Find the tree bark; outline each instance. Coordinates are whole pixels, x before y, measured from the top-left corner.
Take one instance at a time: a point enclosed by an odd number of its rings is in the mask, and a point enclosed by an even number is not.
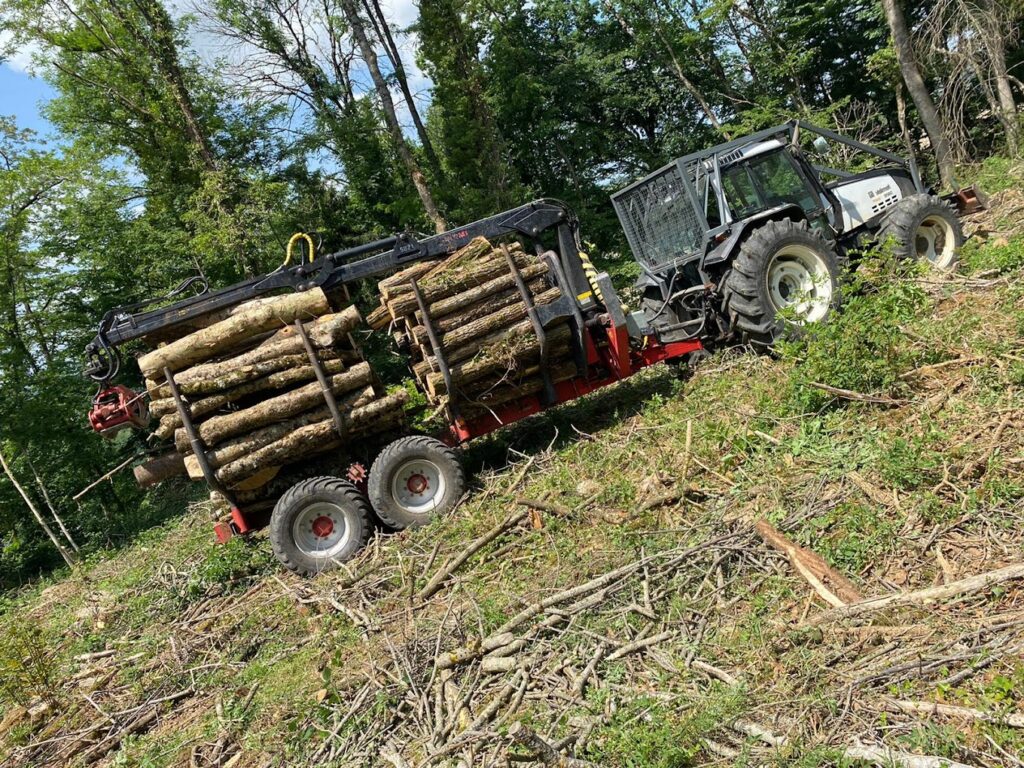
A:
[[[193,401],[190,405],[190,412],[193,418],[197,420],[251,394],[282,389],[286,387],[311,381],[316,377],[313,367],[309,363],[304,366],[273,373],[268,376],[245,383],[228,391]],[[165,419],[171,418],[174,422],[171,432],[181,426],[176,404],[171,397],[151,402],[150,411],[155,416],[161,417],[161,429],[157,429],[157,434],[162,440],[171,435],[161,433]],[[324,359],[322,363],[325,373],[331,375],[343,372],[346,366],[339,360]]]
[[[0,452],[0,466],[27,506],[39,525],[50,539],[68,566],[73,566],[75,562],[74,556],[65,548],[49,526],[27,493],[17,480],[1,451]]]
[[[437,232],[442,233],[449,227],[439,210],[432,193],[403,135],[390,91],[379,67],[376,54],[367,37],[363,22],[354,0],[340,0],[340,5],[349,24],[350,29],[373,81],[377,95],[380,101],[386,124],[394,146],[415,187],[428,217],[433,223]]]
[[[405,68],[398,48],[392,35],[389,24],[377,0],[363,0],[363,4],[375,33],[382,44],[408,108],[425,155],[434,175],[435,181],[440,181],[443,177],[443,172],[432,142],[420,115],[410,88]]]
[[[329,313],[330,306],[322,290],[318,289],[284,295],[274,302],[256,307],[250,310],[228,318],[139,357],[139,368],[148,379],[162,379],[165,366],[175,372],[229,350],[240,342],[259,333],[273,329],[300,319],[310,319]]]
[[[306,412],[284,422],[273,424],[225,442],[213,449],[205,452],[212,468],[217,469],[282,438],[299,428],[331,418],[330,409],[325,405]],[[343,412],[369,404],[375,397],[372,387],[366,387],[338,399],[339,410]],[[190,478],[200,479],[204,477],[197,458],[190,454],[184,457],[185,468]],[[191,445],[178,447],[189,450]]]
[[[199,435],[207,447],[211,447],[224,440],[273,422],[282,420],[301,413],[322,401],[323,395],[318,380],[300,388],[269,399],[242,410],[213,417],[198,426]],[[346,372],[329,377],[328,381],[334,394],[340,394],[372,383],[372,371],[367,363],[361,363]]]
[[[31,460],[26,457],[27,463],[34,477],[36,483],[53,518],[67,541],[75,552],[81,551],[71,535],[57,511],[49,495],[48,491],[34,465]]]
[[[135,467],[133,473],[137,483],[142,488],[148,488],[160,483],[169,478],[185,474],[186,470],[184,458],[180,453],[175,450],[164,454]]]
[[[290,433],[285,437],[222,467],[216,474],[223,483],[234,484],[254,474],[262,468],[293,460],[299,456],[325,452],[339,446],[341,442],[332,419],[327,420],[302,427]],[[407,396],[403,390],[352,411],[348,416],[347,424],[352,428],[385,423],[392,414],[401,412]]]
[[[947,188],[955,188],[954,167],[947,138],[935,105],[929,92],[915,58],[911,40],[904,13],[897,0],[881,0],[890,30],[902,76],[931,142],[939,171],[942,185]]]
[[[432,316],[436,313],[433,304],[442,299],[451,299],[438,314],[439,316],[465,305],[468,299],[473,301],[500,290],[515,286],[515,281],[506,261],[502,259],[485,259],[475,267],[460,274],[457,281],[444,276],[433,279],[426,279],[418,286]],[[388,303],[390,314],[396,319],[412,313],[419,307],[414,295],[406,293],[399,295]],[[532,263],[524,253],[517,253],[514,260],[524,279],[530,280],[547,271],[547,265]],[[474,288],[478,289],[474,295]]]

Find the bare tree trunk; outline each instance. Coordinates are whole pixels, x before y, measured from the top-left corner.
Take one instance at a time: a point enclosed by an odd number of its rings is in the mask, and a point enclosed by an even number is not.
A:
[[[23,499],[38,523],[57,549],[68,566],[74,566],[74,556],[65,548],[49,526],[29,496],[14,476],[2,452],[0,452],[0,466],[19,494]]]
[[[434,224],[438,233],[444,232],[448,227],[435,202],[426,180],[403,135],[391,94],[379,67],[376,54],[366,35],[366,31],[354,0],[340,0],[340,4],[350,27],[354,39],[366,64],[374,84],[394,146],[418,193],[427,215]]]
[[[1019,118],[1009,78],[1005,53],[1005,39],[1001,30],[989,30],[985,44],[989,51],[996,93],[998,98],[1000,120],[1006,132],[1007,148],[1012,157],[1019,153],[1020,136]]]
[[[942,185],[948,188],[955,188],[954,169],[949,144],[935,105],[929,92],[915,58],[909,33],[902,9],[898,4],[898,0],[881,0],[890,29],[894,46],[902,75],[932,145],[939,171]]]
[[[424,152],[436,179],[441,179],[441,166],[431,140],[422,121],[409,85],[407,74],[398,49],[391,32],[390,27],[378,0],[363,0],[363,4],[376,35],[382,44],[390,62],[395,76],[406,102]]]
[[[33,474],[37,486],[42,494],[46,504],[64,536],[73,549],[78,552],[79,548],[58,513],[49,496],[48,492],[32,462],[29,459],[27,462]]]

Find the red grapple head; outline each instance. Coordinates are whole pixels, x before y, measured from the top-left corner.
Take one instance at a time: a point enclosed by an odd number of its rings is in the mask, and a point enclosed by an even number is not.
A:
[[[127,427],[143,428],[149,424],[149,411],[143,395],[138,394],[126,386],[114,385],[102,389],[95,397],[89,415],[90,424],[95,431],[105,437],[109,437]]]

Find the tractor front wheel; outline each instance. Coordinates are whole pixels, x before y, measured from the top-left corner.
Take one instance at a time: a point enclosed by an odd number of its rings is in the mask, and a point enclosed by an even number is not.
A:
[[[731,326],[744,341],[761,348],[770,347],[788,328],[824,321],[839,304],[840,258],[830,244],[803,221],[782,220],[769,222],[755,229],[742,245],[722,285],[723,311]]]
[[[274,553],[287,568],[300,574],[310,576],[332,569],[356,555],[365,545],[373,529],[371,513],[366,499],[350,482],[334,477],[316,477],[298,483],[286,492],[275,505],[270,521],[269,536]]]
[[[394,441],[383,450],[371,466],[368,481],[368,494],[374,511],[382,522],[398,530],[425,525],[435,517],[449,512],[455,507],[465,490],[465,476],[458,453],[438,440],[423,436],[410,436]]]
[[[886,215],[878,234],[878,241],[883,244],[891,238],[894,242],[894,254],[900,258],[924,261],[939,269],[948,270],[956,266],[964,239],[960,222],[952,205],[933,195],[917,194],[900,200]]]

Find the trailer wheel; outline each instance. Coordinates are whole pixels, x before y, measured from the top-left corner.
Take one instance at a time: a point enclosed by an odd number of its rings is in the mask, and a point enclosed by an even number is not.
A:
[[[394,441],[383,450],[371,466],[368,483],[368,493],[373,509],[382,522],[398,530],[423,525],[453,509],[465,491],[465,478],[459,455],[451,448],[438,440],[423,436],[410,436]]]
[[[769,222],[755,229],[742,245],[723,284],[723,312],[733,328],[745,341],[762,348],[771,346],[789,327],[824,321],[839,303],[841,262],[837,253],[821,235],[810,229],[805,221],[782,220]],[[785,311],[794,314],[794,322],[783,319]]]
[[[311,478],[295,485],[280,498],[272,513],[269,528],[269,536],[274,554],[287,568],[300,574],[310,576],[335,568],[358,553],[366,543],[372,530],[371,513],[367,501],[351,483],[340,478],[323,476]]]
[[[952,205],[933,195],[917,194],[900,200],[888,212],[878,233],[878,239],[882,244],[891,237],[895,241],[894,254],[900,258],[924,261],[939,269],[948,270],[956,266],[964,239],[961,224]]]

